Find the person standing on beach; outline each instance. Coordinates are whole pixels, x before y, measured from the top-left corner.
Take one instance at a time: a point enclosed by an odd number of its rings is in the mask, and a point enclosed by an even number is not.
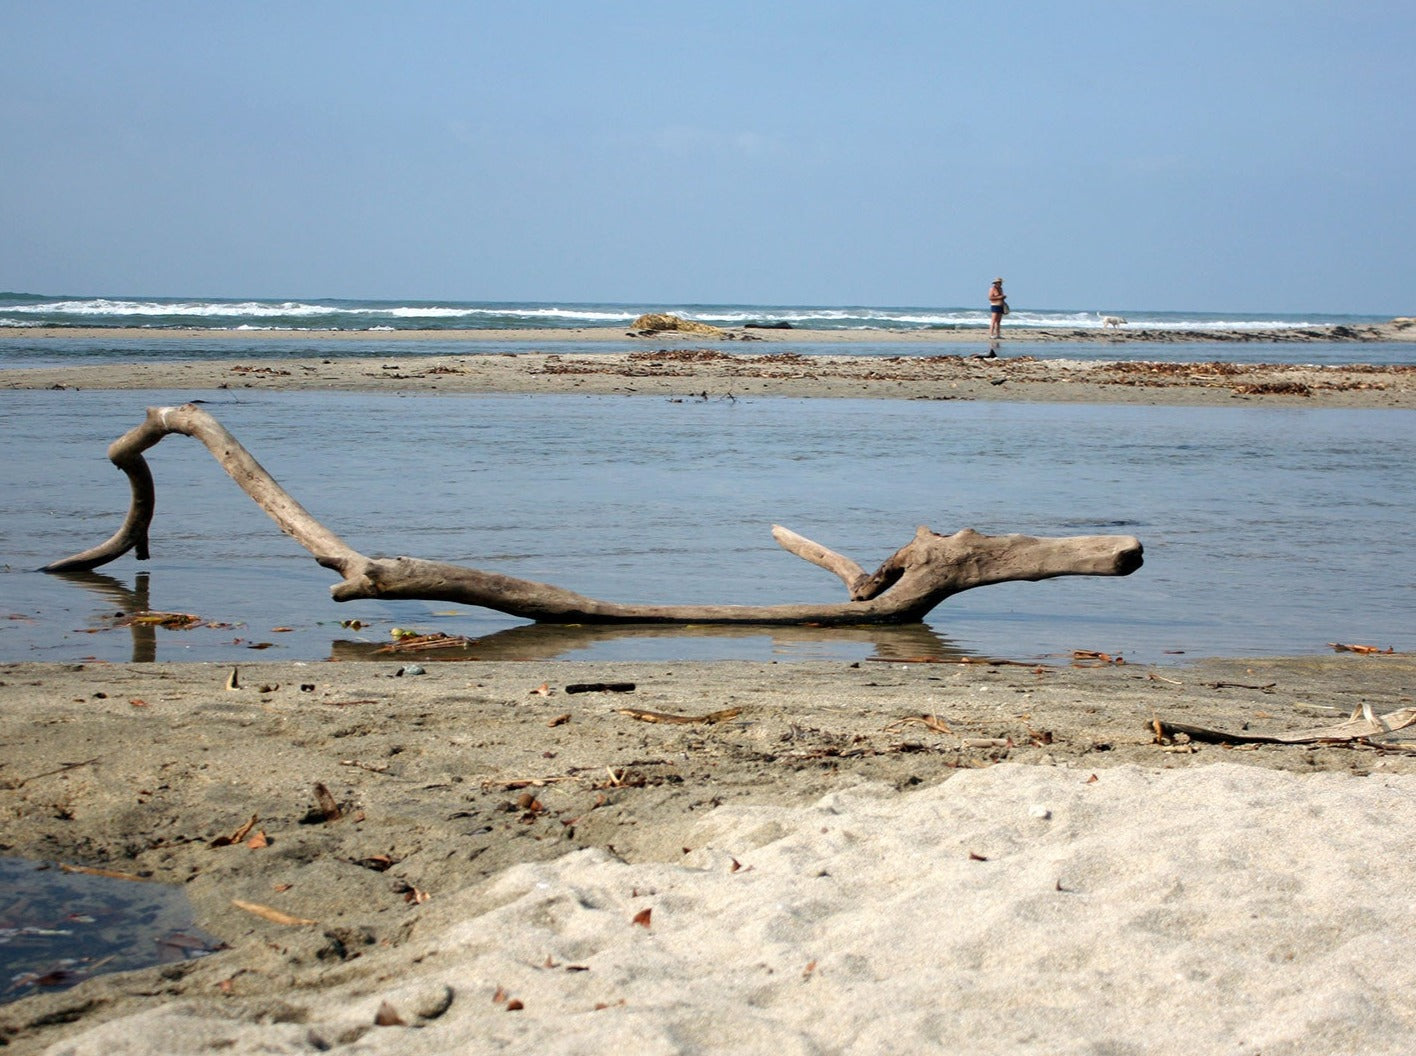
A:
[[[1002,317],[1007,311],[1006,297],[1003,288],[1003,278],[994,278],[989,290],[988,297],[990,304],[990,322],[989,337],[994,338],[1000,337]]]

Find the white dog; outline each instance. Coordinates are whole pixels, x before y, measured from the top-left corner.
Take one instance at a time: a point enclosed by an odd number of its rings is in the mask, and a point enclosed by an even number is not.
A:
[[[1110,328],[1119,327],[1127,324],[1127,320],[1123,317],[1106,315],[1101,316],[1102,325]]]

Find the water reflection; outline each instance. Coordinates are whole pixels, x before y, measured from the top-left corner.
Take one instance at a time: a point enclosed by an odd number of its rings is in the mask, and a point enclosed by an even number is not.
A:
[[[638,625],[562,625],[536,624],[517,627],[472,639],[454,647],[413,651],[395,645],[336,639],[332,644],[330,660],[388,660],[392,659],[513,661],[561,659],[611,643],[618,658],[633,655],[634,642],[672,643],[689,657],[695,652],[694,643],[708,643],[705,654],[713,657],[723,652],[712,645],[729,639],[768,638],[772,652],[787,654],[796,660],[806,656],[837,657],[844,649],[879,660],[962,659],[965,653],[922,623],[901,626],[828,628],[801,626],[690,625],[686,626]],[[662,647],[653,652],[662,657]]]
[[[141,877],[14,858],[0,859],[0,1002],[14,1001],[35,993],[66,989],[98,974],[130,970],[203,956],[225,946],[193,927],[193,912],[184,890],[179,886],[146,881]]]
[[[764,625],[523,625],[453,640],[459,644],[430,650],[411,650],[394,643],[328,637],[331,632],[319,627],[293,628],[290,635],[301,639],[301,654],[315,655],[326,648],[332,661],[426,660],[431,661],[518,661],[566,659],[602,650],[615,659],[716,659],[724,655],[723,643],[757,640],[753,654],[797,659],[958,660],[967,654],[923,622],[904,626],[869,626],[836,628]],[[112,576],[96,572],[65,572],[52,575],[94,594],[113,610],[105,615],[124,616],[149,611],[154,579],[149,572],[136,573],[132,589]],[[193,630],[172,631],[158,624],[125,621],[109,625],[113,632],[126,625],[132,637],[132,662],[153,662],[158,658],[158,629],[188,636]],[[636,646],[643,646],[644,656],[636,656]]]
[[[70,571],[49,574],[88,589],[115,607],[114,615],[123,616],[150,611],[150,572],[135,573],[133,589],[111,576],[93,571]],[[150,624],[130,621],[127,625],[132,637],[132,662],[155,662],[157,655],[157,626]]]

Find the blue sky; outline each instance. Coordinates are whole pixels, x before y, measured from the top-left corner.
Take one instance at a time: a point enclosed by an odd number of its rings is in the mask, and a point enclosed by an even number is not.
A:
[[[1013,304],[1043,308],[1416,314],[1411,247],[1416,244],[1416,5],[1257,2],[964,4],[943,2],[485,3],[154,3],[0,0],[0,289],[35,293],[956,306],[980,303],[992,275],[1005,275]]]

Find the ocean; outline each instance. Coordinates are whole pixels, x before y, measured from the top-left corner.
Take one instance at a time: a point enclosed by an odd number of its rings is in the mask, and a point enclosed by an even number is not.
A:
[[[788,324],[792,329],[853,332],[849,354],[867,356],[973,354],[987,351],[987,312],[974,308],[849,307],[675,304],[551,303],[70,297],[0,293],[0,369],[124,361],[388,357],[466,354],[469,346],[452,332],[467,329],[509,332],[506,340],[478,340],[476,351],[489,354],[534,350],[548,343],[512,333],[519,330],[565,331],[564,338],[552,337],[557,352],[588,355],[643,350],[646,341],[623,332],[643,312],[665,312],[726,327]],[[1109,340],[1099,310],[1036,310],[1019,307],[1008,316],[1005,335],[1031,329],[1094,330],[1098,339],[1017,347],[1028,355],[1079,360],[1143,359],[1173,362],[1231,361],[1337,365],[1357,362],[1385,365],[1412,363],[1416,343],[1311,339],[1315,327],[1375,325],[1390,318],[1360,315],[1120,311],[1131,327],[1176,335],[1170,340],[1123,344]],[[789,331],[774,332],[771,350],[806,355],[843,353],[840,343],[793,339]],[[576,330],[622,331],[623,340],[575,341]],[[446,342],[432,336],[413,343],[392,337],[400,331],[447,332]],[[42,327],[75,330],[75,336],[25,338],[26,331]],[[870,340],[871,333],[913,335],[915,341]],[[162,331],[198,331],[177,341]],[[928,342],[931,332],[942,335],[939,345]],[[977,335],[977,343],[958,338]]]
[[[318,299],[206,299],[155,297],[74,297],[0,293],[0,327],[189,327],[234,330],[290,329],[328,331],[621,328],[645,312],[667,312],[723,327],[783,323],[802,329],[847,330],[987,330],[986,307],[910,307],[504,302]],[[1102,330],[1102,315],[1123,315],[1132,326],[1174,331],[1293,330],[1329,325],[1366,325],[1388,322],[1390,317],[1318,314],[1304,315],[1142,311],[1101,305],[1088,309],[1036,309],[1015,305],[1006,322],[1010,328],[1081,328]]]

